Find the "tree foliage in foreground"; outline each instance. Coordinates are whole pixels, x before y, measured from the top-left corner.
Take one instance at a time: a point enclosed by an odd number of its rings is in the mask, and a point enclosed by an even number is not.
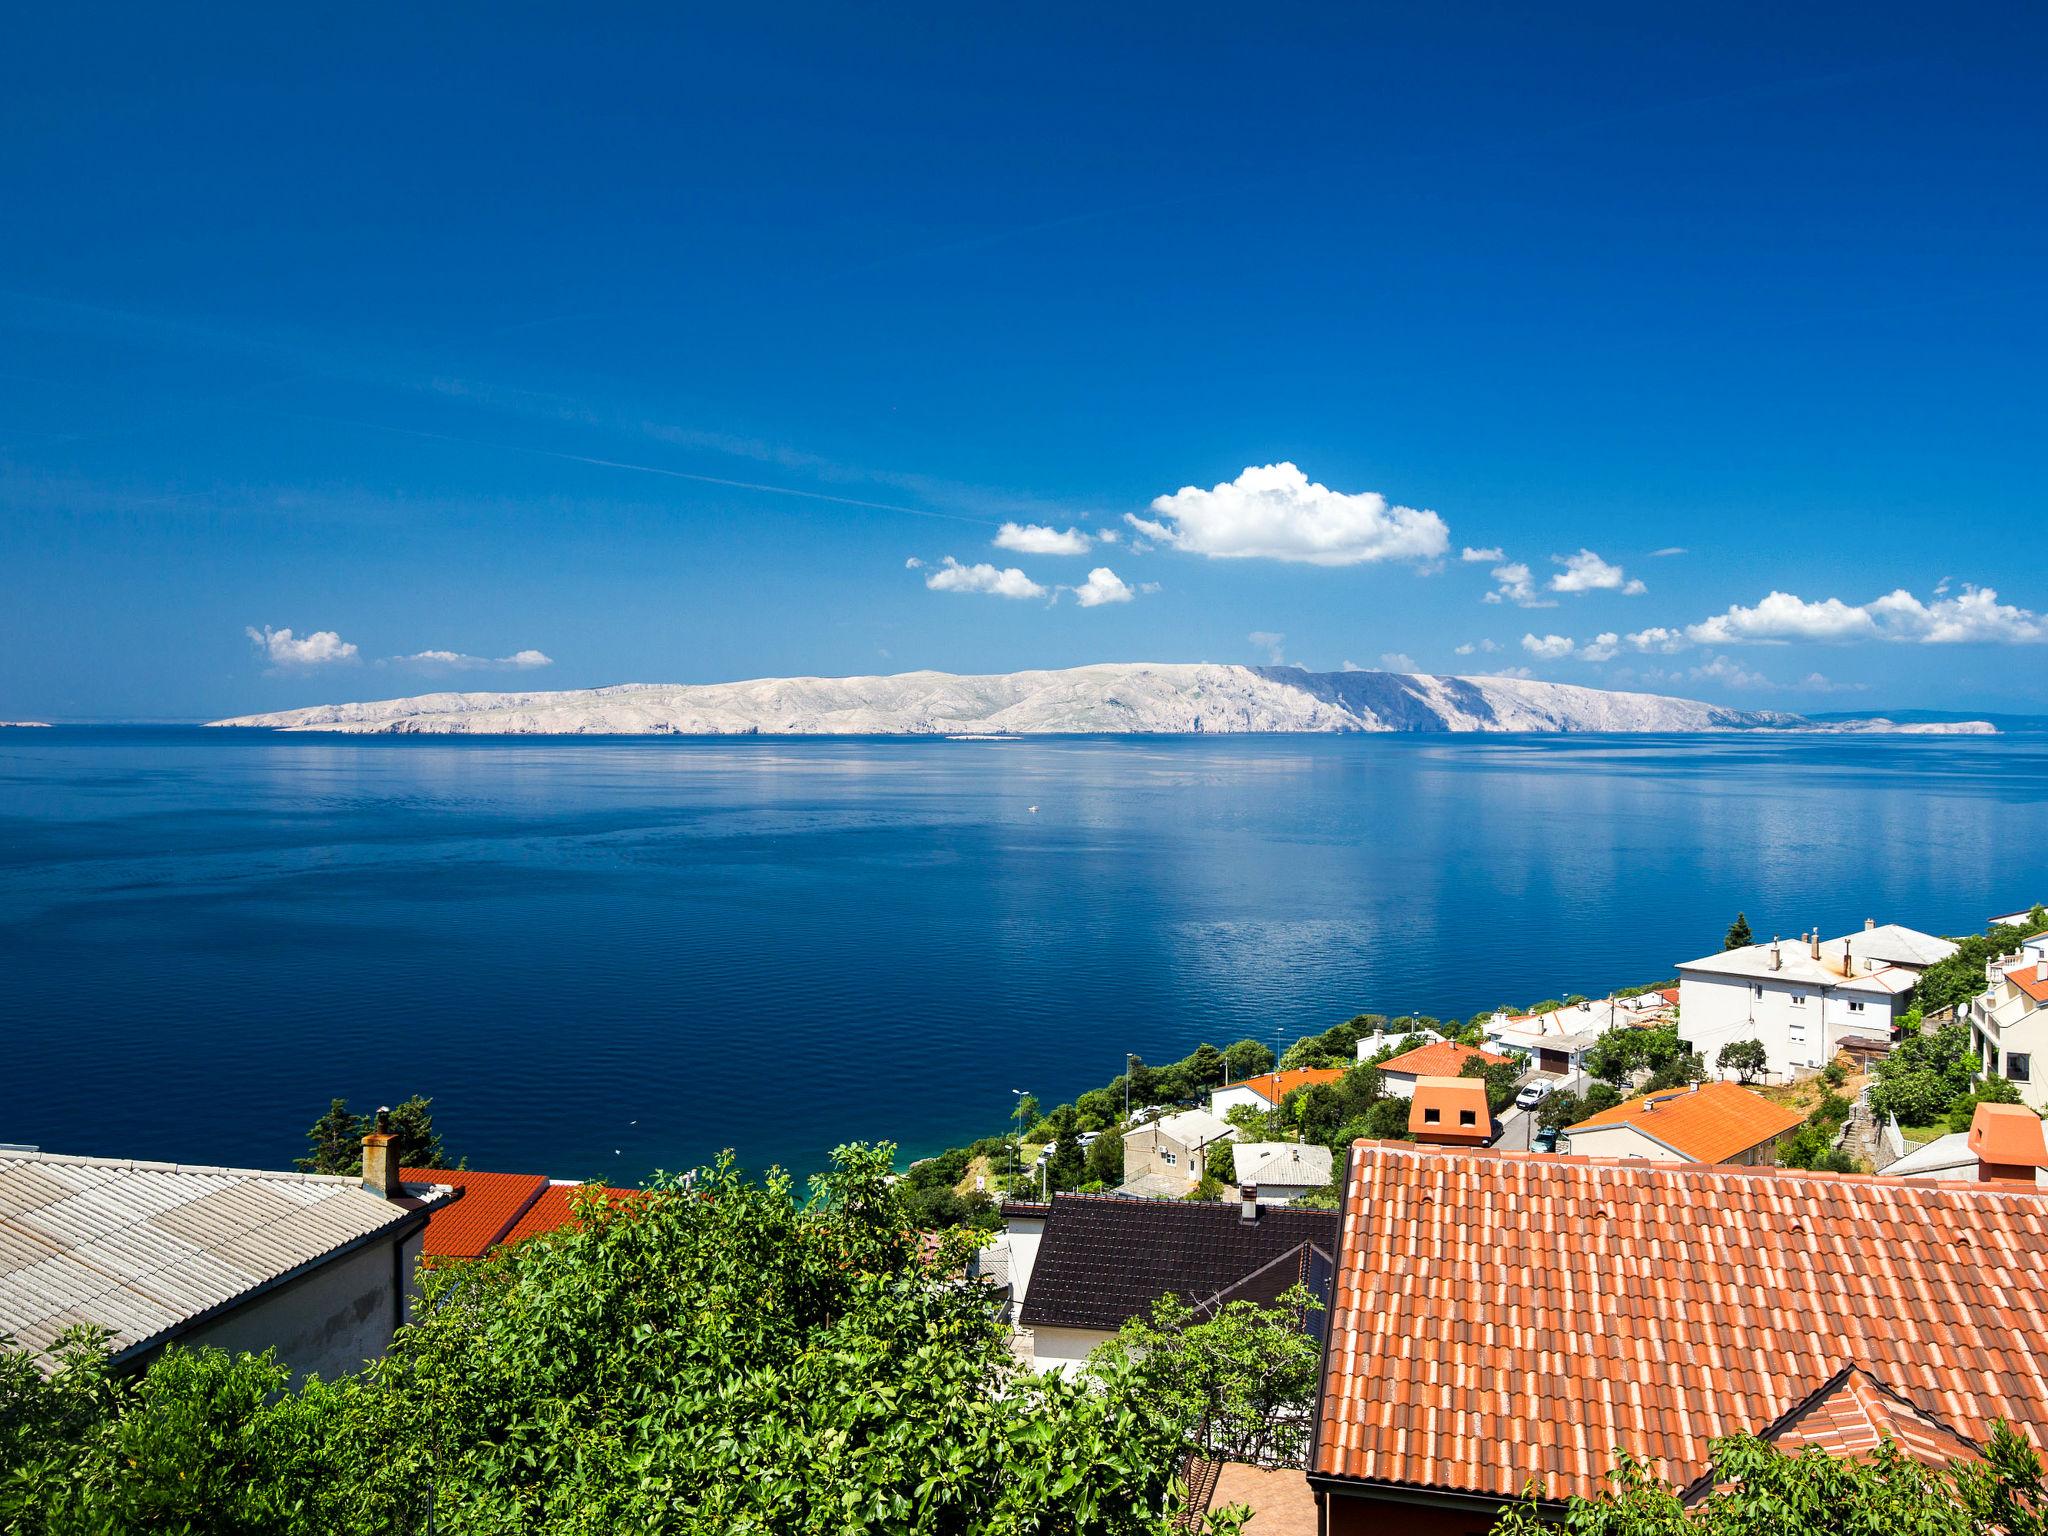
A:
[[[1311,1432],[1310,1412],[1320,1369],[1320,1344],[1305,1328],[1309,1313],[1322,1305],[1299,1285],[1285,1292],[1272,1307],[1237,1299],[1203,1316],[1173,1294],[1156,1300],[1149,1316],[1133,1319],[1091,1356],[1090,1370],[1138,1379],[1154,1407],[1205,1459],[1269,1465],[1299,1465]]]
[[[1561,1525],[1548,1522],[1531,1502],[1510,1506],[1492,1529],[1497,1536],[1675,1536],[2044,1536],[2043,1463],[2026,1441],[2000,1422],[1981,1460],[1932,1469],[1904,1455],[1887,1439],[1868,1460],[1831,1457],[1815,1446],[1789,1456],[1754,1438],[1739,1436],[1714,1442],[1715,1491],[1690,1508],[1657,1481],[1645,1463],[1623,1455],[1600,1498],[1571,1500]]]
[[[1130,1370],[1109,1362],[1092,1382],[1028,1376],[1015,1363],[985,1291],[950,1278],[965,1249],[952,1244],[932,1269],[888,1179],[891,1149],[843,1148],[805,1201],[779,1172],[754,1185],[721,1162],[688,1191],[669,1181],[635,1202],[608,1204],[594,1191],[579,1197],[581,1224],[483,1260],[426,1271],[422,1317],[364,1374],[286,1391],[286,1373],[267,1357],[172,1349],[139,1381],[110,1378],[101,1353],[82,1345],[48,1381],[19,1353],[0,1354],[0,1529],[28,1536],[111,1536],[148,1530],[226,1536],[427,1530],[499,1536],[587,1536],[617,1532],[846,1536],[873,1531],[1020,1536],[1164,1536],[1175,1501],[1180,1428]]]

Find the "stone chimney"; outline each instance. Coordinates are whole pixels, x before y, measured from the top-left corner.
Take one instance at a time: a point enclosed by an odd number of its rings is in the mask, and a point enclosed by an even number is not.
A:
[[[1246,1182],[1239,1187],[1240,1223],[1256,1223],[1259,1219],[1259,1207],[1257,1199],[1257,1186]]]
[[[1772,971],[1776,971],[1782,968],[1782,955],[1779,936],[1774,935],[1771,946],[1769,966]]]
[[[1819,930],[1817,925],[1808,936],[1810,958],[1815,961],[1819,961],[1821,957]]]
[[[390,1130],[389,1107],[380,1107],[376,1113],[375,1129],[363,1138],[363,1188],[384,1199],[398,1199],[402,1193],[396,1134]]]
[[[1876,926],[1875,919],[1871,917],[1866,917],[1865,930],[1870,931],[1874,930]]]

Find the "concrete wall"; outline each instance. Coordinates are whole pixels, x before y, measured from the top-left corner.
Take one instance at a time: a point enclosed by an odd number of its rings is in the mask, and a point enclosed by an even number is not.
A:
[[[1615,1124],[1570,1133],[1570,1154],[1608,1158],[1639,1158],[1652,1161],[1681,1162],[1689,1160],[1629,1124]],[[1731,1166],[1775,1166],[1776,1142],[1768,1141],[1721,1162]]]
[[[1147,1174],[1156,1174],[1176,1181],[1191,1190],[1201,1180],[1205,1166],[1205,1154],[1200,1150],[1191,1149],[1163,1130],[1155,1123],[1132,1131],[1123,1138],[1124,1182],[1128,1184]]]
[[[1270,1102],[1252,1089],[1238,1085],[1233,1085],[1211,1091],[1209,1104],[1210,1112],[1220,1118],[1226,1118],[1230,1109],[1242,1106],[1265,1112],[1275,1108]]]
[[[1113,1336],[1109,1331],[1059,1327],[1036,1327],[1032,1331],[1034,1369],[1041,1372],[1055,1369],[1070,1377],[1081,1369],[1090,1352]]]
[[[316,1372],[325,1380],[362,1369],[366,1361],[383,1356],[401,1319],[409,1322],[413,1274],[424,1235],[417,1231],[405,1241],[394,1272],[394,1241],[372,1243],[268,1292],[179,1338],[180,1345],[252,1352],[273,1348],[298,1380]]]

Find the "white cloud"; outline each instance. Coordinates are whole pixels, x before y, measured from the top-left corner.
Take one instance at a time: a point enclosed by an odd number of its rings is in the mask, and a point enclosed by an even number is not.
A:
[[[1876,626],[1869,611],[1834,598],[1811,603],[1792,594],[1774,590],[1753,607],[1732,605],[1726,612],[1686,628],[1687,638],[1702,644],[1785,643],[1796,640],[1835,642],[1876,637]]]
[[[1965,585],[1960,594],[1924,602],[1901,588],[1865,604],[1853,605],[1834,597],[1813,602],[1775,589],[1753,607],[1738,605],[1687,628],[1686,637],[1703,644],[1779,644],[1795,642],[1837,643],[1879,640],[1897,643],[1940,644],[1975,642],[2020,644],[2048,641],[2048,622],[2031,610],[1997,602],[1996,590]]]
[[[1678,546],[1667,546],[1651,552],[1651,558],[1666,558],[1685,555],[1690,552],[1687,548]]]
[[[260,629],[245,626],[245,632],[272,666],[294,668],[318,666],[353,661],[358,658],[358,647],[353,643],[343,641],[335,631],[316,631],[298,637],[290,627],[274,629],[267,625]]]
[[[1078,555],[1086,553],[1091,544],[1090,535],[1076,528],[1070,527],[1063,531],[1043,525],[1004,522],[993,541],[996,547],[1019,553],[1037,555]]]
[[[1654,626],[1626,635],[1626,643],[1636,651],[1669,654],[1685,649],[1690,643],[1682,632],[1662,626]]]
[[[1743,667],[1729,658],[1716,656],[1697,666],[1691,667],[1689,675],[1695,680],[1720,682],[1732,688],[1751,690],[1768,690],[1777,686],[1768,679]]]
[[[1098,567],[1090,571],[1087,581],[1074,589],[1078,604],[1083,608],[1131,601],[1135,595],[1134,589],[1122,580],[1109,567]]]
[[[1497,547],[1478,548],[1467,546],[1462,549],[1460,560],[1465,563],[1500,563],[1506,559],[1504,549]]]
[[[1598,634],[1595,639],[1579,648],[1578,655],[1585,661],[1598,663],[1610,660],[1617,654],[1620,644],[1620,636],[1612,632]]]
[[[1558,659],[1572,655],[1575,648],[1572,639],[1554,634],[1539,637],[1532,633],[1525,633],[1521,641],[1522,649],[1541,659]]]
[[[1121,538],[1120,532],[1113,528],[1096,529],[1094,536],[1098,542],[1107,545],[1117,544]]]
[[[1461,644],[1455,648],[1455,654],[1462,656],[1474,654],[1475,652],[1492,653],[1497,652],[1500,648],[1497,642],[1489,638],[1477,642]]]
[[[925,563],[920,557],[912,556],[905,559],[905,568],[914,570],[923,568]]]
[[[1000,569],[988,563],[964,565],[949,555],[944,558],[940,566],[924,579],[927,588],[934,591],[964,593],[984,593],[1012,599],[1046,598],[1048,590],[1014,567]]]
[[[1270,664],[1277,665],[1283,663],[1285,634],[1275,632],[1255,631],[1247,636],[1248,641],[1266,654],[1266,659]]]
[[[1126,522],[1145,537],[1213,558],[1260,558],[1334,566],[1390,560],[1429,560],[1445,554],[1449,528],[1435,512],[1393,505],[1377,492],[1341,493],[1311,481],[1292,463],[1247,467],[1236,480],[1205,490],[1190,485],[1150,503],[1156,521],[1126,514]]]
[[[1513,679],[1532,679],[1535,673],[1527,666],[1514,666],[1497,668],[1471,675],[1482,677]]]
[[[390,658],[391,664],[415,666],[425,670],[470,670],[493,669],[532,670],[553,665],[552,659],[539,650],[528,648],[503,657],[492,658],[438,649],[430,649],[408,655]]]
[[[1888,639],[1933,644],[1976,642],[2031,643],[2048,640],[2048,623],[2033,611],[1998,603],[1995,590],[1965,584],[1959,597],[1938,597],[1933,603],[1923,603],[1901,588],[1866,605]]]
[[[1534,585],[1530,568],[1525,563],[1511,562],[1495,567],[1489,574],[1498,585],[1496,590],[1485,594],[1483,601],[1494,603],[1510,601],[1523,608],[1545,608],[1557,606],[1555,601],[1541,598]]]
[[[1641,581],[1628,579],[1623,568],[1606,561],[1592,550],[1582,547],[1574,556],[1551,556],[1552,562],[1565,568],[1550,579],[1549,588],[1558,593],[1579,594],[1599,590],[1617,590],[1626,595],[1639,595],[1647,589]]]
[[[1389,652],[1380,654],[1379,660],[1382,668],[1389,671],[1404,673],[1415,673],[1420,670],[1419,665],[1412,657],[1400,652]]]

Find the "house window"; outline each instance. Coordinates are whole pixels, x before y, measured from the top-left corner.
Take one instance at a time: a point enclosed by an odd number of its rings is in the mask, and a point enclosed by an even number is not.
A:
[[[1440,1122],[1440,1110],[1433,1107],[1424,1107],[1424,1123],[1429,1124],[1436,1124]]]
[[[1177,1157],[1175,1153],[1162,1150],[1161,1155],[1162,1161],[1168,1166],[1173,1166],[1177,1165]]]
[[[1848,1010],[1852,1013],[1860,1013],[1865,1011],[1865,1002],[1851,999],[1848,1003]]]
[[[1807,1000],[1806,994],[1794,994],[1790,995],[1790,1002],[1796,1006],[1804,1006]]]
[[[1476,1111],[1465,1109],[1459,1111],[1459,1122],[1462,1127],[1476,1127]]]
[[[2017,1084],[2030,1082],[2030,1053],[2006,1053],[2006,1078]]]

